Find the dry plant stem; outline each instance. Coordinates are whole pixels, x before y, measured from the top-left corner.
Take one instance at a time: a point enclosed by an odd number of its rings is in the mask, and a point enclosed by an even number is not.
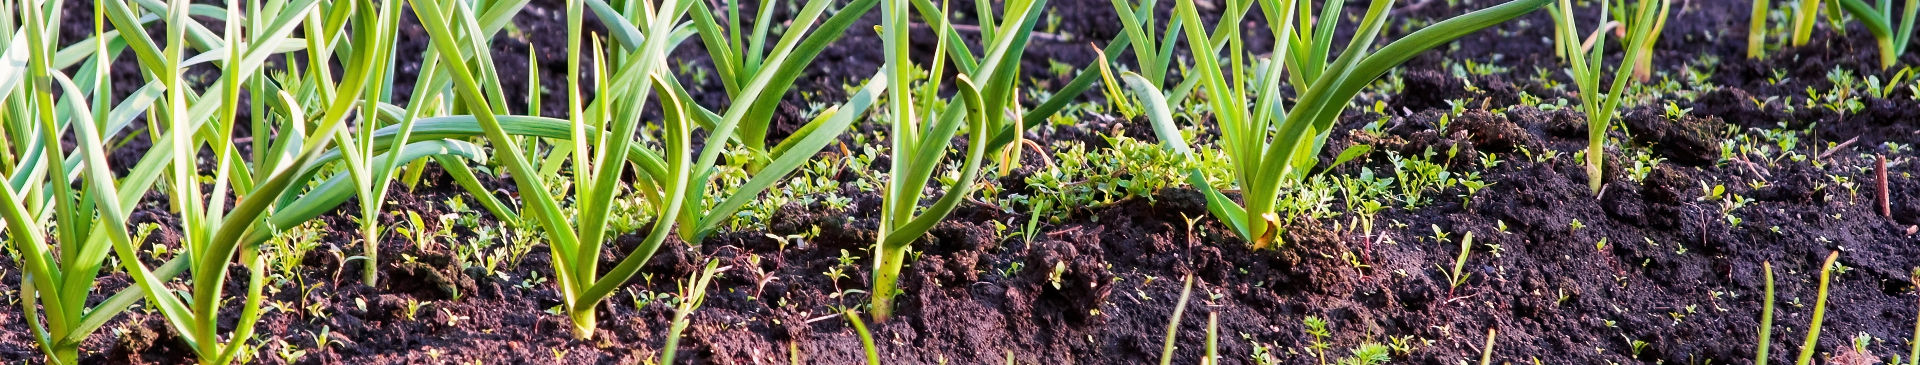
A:
[[[1806,365],[1811,363],[1824,317],[1825,305],[1828,294],[1832,269],[1840,252],[1834,250],[1827,258],[1821,267],[1820,283],[1816,301],[1814,307],[1811,321],[1806,338],[1803,344],[1795,365]]]
[[[1877,203],[1880,214],[1884,217],[1891,218],[1890,201],[1890,197],[1888,187],[1887,161],[1885,155],[1878,155],[1875,167],[1875,178]]]

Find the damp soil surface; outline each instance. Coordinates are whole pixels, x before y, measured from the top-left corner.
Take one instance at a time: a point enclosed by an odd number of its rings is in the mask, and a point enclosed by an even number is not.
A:
[[[1487,187],[1431,192],[1432,203],[1415,208],[1388,207],[1369,222],[1341,218],[1290,222],[1279,248],[1256,251],[1208,216],[1200,192],[1176,187],[1040,223],[1032,236],[1014,234],[1030,219],[1026,213],[982,203],[964,205],[920,242],[903,276],[896,318],[870,325],[884,363],[1138,364],[1159,361],[1184,278],[1192,278],[1190,301],[1174,333],[1173,363],[1199,363],[1212,318],[1223,363],[1323,363],[1366,343],[1391,345],[1394,362],[1453,365],[1490,356],[1497,363],[1750,363],[1757,345],[1771,346],[1770,364],[1787,362],[1800,351],[1818,294],[1820,262],[1835,251],[1845,269],[1831,279],[1816,357],[1905,354],[1919,308],[1910,271],[1920,264],[1920,161],[1911,146],[1920,141],[1920,105],[1906,88],[1881,97],[1864,96],[1856,113],[1764,102],[1835,86],[1826,75],[1836,67],[1877,75],[1871,40],[1858,28],[1841,35],[1822,30],[1810,47],[1786,49],[1765,60],[1744,59],[1746,1],[1678,1],[1654,63],[1664,76],[1713,85],[1698,95],[1667,97],[1624,110],[1613,136],[1628,145],[1608,147],[1603,193],[1589,192],[1585,167],[1570,155],[1586,146],[1586,121],[1570,108],[1523,107],[1520,95],[1571,97],[1526,75],[1545,68],[1560,83],[1544,12],[1489,29],[1412,60],[1398,72],[1405,85],[1398,95],[1363,95],[1359,104],[1388,103],[1380,112],[1351,110],[1331,138],[1325,159],[1356,143],[1374,146],[1371,155],[1325,173],[1347,175],[1391,169],[1390,157],[1437,151],[1452,172],[1477,174]],[[572,340],[549,274],[548,251],[536,245],[517,266],[459,269],[446,242],[418,246],[399,233],[386,239],[378,286],[359,284],[352,203],[320,219],[319,248],[278,277],[257,335],[255,363],[284,363],[295,350],[300,364],[521,363],[644,364],[659,355],[675,309],[668,297],[710,260],[727,266],[679,341],[681,363],[862,363],[861,341],[840,311],[863,304],[880,196],[848,186],[846,207],[793,204],[780,208],[763,230],[729,231],[695,244],[673,240],[602,311],[594,340]],[[1120,33],[1111,5],[1099,0],[1057,0],[1049,5],[1059,21],[1026,52],[1026,75],[1036,86],[1057,87],[1071,77],[1050,72],[1051,61],[1081,67],[1096,57],[1089,45]],[[504,84],[525,85],[527,46],[536,48],[547,90],[562,90],[564,15],[559,0],[536,0],[495,43]],[[154,311],[132,310],[83,345],[88,363],[188,363],[192,354]],[[870,15],[822,54],[795,87],[829,102],[877,69],[880,57]],[[470,214],[483,226],[500,224],[482,212],[461,213],[446,202],[464,193],[440,170],[430,169],[417,189],[396,188],[388,210],[430,217]],[[1724,140],[1765,130],[1798,131],[1805,160],[1725,159]],[[1114,133],[1150,139],[1143,123],[1084,114],[1076,125],[1048,126],[1027,134],[1042,147]],[[0,363],[41,362],[19,311],[0,311]],[[1420,1],[1398,5],[1388,37],[1406,34],[1400,23],[1439,18],[1492,4],[1485,1]],[[163,223],[149,244],[172,244],[171,214],[157,194],[141,205],[136,222]],[[1773,271],[1777,301],[1771,344],[1756,342],[1767,266]],[[1889,217],[1875,205],[1871,156],[1888,153]],[[1628,180],[1635,150],[1665,161]],[[1729,214],[1711,186],[1752,201]],[[1513,70],[1485,75],[1458,72],[1467,60]],[[453,226],[451,241],[508,240]],[[609,245],[605,257],[620,257],[640,240],[630,234]],[[1021,192],[1029,167],[999,181],[1006,192]],[[1475,243],[1457,277],[1452,271],[1467,231]],[[699,70],[702,51],[692,42],[676,54]],[[780,114],[792,124],[806,100],[791,96]],[[424,35],[403,36],[402,55],[426,48]],[[21,270],[0,261],[0,283],[19,283]],[[124,273],[102,279],[102,294],[128,286]],[[512,198],[510,182],[488,180],[500,198]],[[1308,317],[1326,322],[1324,336],[1309,333]],[[408,224],[397,212],[381,218],[385,227]],[[1679,76],[1702,67],[1714,70],[1704,80]],[[718,91],[698,96],[706,103],[725,102]],[[956,14],[972,14],[972,2],[958,1]],[[835,178],[850,182],[858,173],[845,168]],[[1850,338],[1871,337],[1857,354]],[[1443,118],[1462,99],[1464,112]]]

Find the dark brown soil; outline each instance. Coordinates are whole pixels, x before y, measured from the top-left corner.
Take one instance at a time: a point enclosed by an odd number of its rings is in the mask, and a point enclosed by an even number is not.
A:
[[[1678,1],[1655,58],[1658,69],[1674,73],[1711,54],[1720,60],[1709,81],[1721,87],[1693,98],[1669,98],[1691,114],[1670,119],[1656,103],[1623,112],[1618,137],[1667,160],[1640,182],[1619,178],[1625,151],[1609,146],[1606,189],[1598,198],[1586,190],[1587,171],[1570,156],[1536,164],[1520,151],[1570,153],[1585,147],[1585,119],[1575,112],[1519,106],[1519,95],[1560,96],[1526,75],[1538,67],[1558,75],[1544,12],[1467,37],[1449,51],[1424,54],[1403,67],[1403,95],[1374,96],[1390,102],[1383,135],[1352,132],[1384,116],[1350,111],[1327,150],[1328,159],[1353,142],[1375,144],[1373,158],[1330,171],[1337,176],[1389,169],[1386,156],[1460,147],[1454,170],[1479,173],[1491,186],[1471,195],[1456,187],[1425,208],[1383,210],[1370,236],[1351,229],[1350,220],[1294,222],[1277,250],[1254,252],[1219,224],[1208,216],[1199,193],[1181,187],[1075,214],[1029,238],[1013,236],[1028,214],[969,204],[937,227],[904,274],[897,319],[871,324],[885,363],[1022,363],[1135,364],[1157,362],[1182,277],[1194,277],[1194,297],[1179,328],[1174,363],[1198,363],[1208,314],[1217,315],[1224,363],[1252,363],[1258,345],[1278,363],[1317,364],[1303,320],[1310,316],[1327,321],[1332,357],[1360,344],[1413,339],[1395,362],[1454,364],[1479,360],[1491,329],[1499,331],[1491,355],[1500,363],[1748,363],[1756,346],[1763,262],[1771,263],[1779,280],[1771,363],[1787,362],[1799,349],[1812,309],[1820,261],[1836,249],[1848,271],[1834,276],[1818,351],[1827,355],[1850,347],[1848,337],[1872,335],[1868,350],[1883,357],[1904,353],[1919,309],[1908,270],[1920,264],[1920,182],[1912,148],[1891,157],[1892,219],[1873,213],[1868,155],[1920,141],[1919,104],[1906,92],[1864,100],[1864,111],[1848,114],[1751,101],[1831,87],[1825,75],[1834,68],[1877,70],[1871,42],[1859,28],[1842,37],[1821,30],[1815,44],[1756,61],[1744,60],[1745,1]],[[603,308],[597,340],[570,341],[564,317],[546,312],[561,301],[550,283],[522,284],[551,270],[544,245],[498,275],[457,268],[443,244],[420,251],[399,234],[385,240],[381,286],[358,285],[358,264],[339,260],[357,252],[351,204],[321,219],[329,233],[300,270],[311,289],[288,285],[271,295],[296,311],[269,310],[260,326],[258,363],[280,363],[283,348],[308,351],[299,363],[351,364],[454,363],[644,363],[658,355],[674,308],[657,301],[639,307],[629,295],[617,295]],[[671,293],[707,259],[732,267],[713,286],[680,345],[683,363],[861,363],[860,341],[837,310],[864,303],[869,255],[880,197],[847,186],[848,209],[793,205],[780,209],[765,232],[728,232],[695,245],[670,243],[628,288],[635,293]],[[1089,47],[1120,32],[1105,1],[1057,0],[1049,5],[1062,21],[1054,36],[1037,38],[1022,67],[1038,85],[1063,85],[1069,75],[1051,75],[1048,59],[1083,66],[1094,57]],[[525,47],[537,47],[546,90],[563,90],[563,13],[558,0],[536,0],[516,21],[521,30],[496,39],[498,61],[510,93],[526,81]],[[83,346],[89,363],[187,363],[192,356],[155,314],[135,311],[108,325]],[[870,16],[821,55],[797,88],[832,102],[880,65]],[[1856,141],[1812,164],[1722,162],[1721,143],[1730,131],[1783,128],[1813,131],[1802,146]],[[435,216],[452,212],[443,201],[464,193],[435,169],[417,191],[396,190],[389,209]],[[1134,137],[1150,138],[1140,123],[1089,115],[1081,125],[1035,129],[1034,139],[1091,142],[1117,128]],[[41,361],[18,311],[0,311],[0,362]],[[1489,1],[1421,1],[1395,9],[1400,20],[1440,17],[1490,5]],[[1702,201],[1704,182],[1756,201],[1734,213],[1744,222],[1729,224],[1717,202]],[[1448,275],[1464,231],[1476,234],[1464,284],[1450,288]],[[1513,72],[1462,78],[1447,68],[1449,58],[1501,65]],[[1474,107],[1438,130],[1448,100],[1471,100]],[[172,222],[163,205],[147,204],[137,222]],[[784,246],[772,237],[816,230],[819,237]],[[426,37],[404,36],[402,55],[419,54]],[[857,258],[839,281],[823,273],[842,266],[843,253]],[[4,260],[0,283],[19,283],[20,271]],[[637,239],[624,236],[605,256],[618,258]],[[692,41],[676,55],[698,61],[705,53]],[[1471,152],[1498,154],[1504,163],[1485,167]],[[1855,176],[1859,193],[1842,188],[1830,176]],[[124,274],[103,280],[103,292],[127,286]],[[1020,178],[1004,178],[1004,191],[1029,192]],[[726,95],[710,90],[700,102],[718,106]],[[457,240],[479,239],[467,228],[454,229]],[[1769,83],[1776,69],[1791,75],[1789,82]],[[1453,242],[1436,242],[1434,229],[1453,234]],[[972,14],[972,2],[957,1],[958,14]],[[548,98],[547,114],[557,113],[559,98]],[[409,319],[408,302],[426,303]],[[332,345],[314,348],[323,333]]]

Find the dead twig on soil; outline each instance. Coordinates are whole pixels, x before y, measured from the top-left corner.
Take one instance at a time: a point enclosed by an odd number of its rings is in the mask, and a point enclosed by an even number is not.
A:
[[[835,313],[819,317],[808,319],[803,322],[810,324],[830,319],[841,317],[844,313]]]
[[[1877,155],[1875,167],[1876,200],[1880,214],[1884,217],[1891,219],[1890,200],[1888,184],[1887,161],[1885,155]]]
[[[1759,165],[1743,157],[1732,161],[1741,162],[1743,166],[1747,167],[1750,172],[1751,172],[1764,182],[1770,175],[1760,168]]]
[[[1826,160],[1831,158],[1834,153],[1844,150],[1858,141],[1859,137],[1856,136],[1834,147],[1829,149],[1817,158],[1821,160]]]
[[[1450,298],[1444,303],[1450,305],[1463,300],[1470,299],[1478,295],[1479,293],[1470,294],[1459,296],[1453,296],[1450,292],[1449,296]]]

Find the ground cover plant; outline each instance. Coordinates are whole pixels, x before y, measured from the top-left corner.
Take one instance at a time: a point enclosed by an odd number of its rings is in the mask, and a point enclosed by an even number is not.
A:
[[[0,361],[11,363],[993,363],[1372,364],[1395,363],[1912,363],[1920,353],[1914,272],[1920,272],[1919,87],[1912,74],[1912,2],[1595,1],[1021,0],[274,0],[251,2],[168,0],[10,0],[0,12],[0,234]]]

